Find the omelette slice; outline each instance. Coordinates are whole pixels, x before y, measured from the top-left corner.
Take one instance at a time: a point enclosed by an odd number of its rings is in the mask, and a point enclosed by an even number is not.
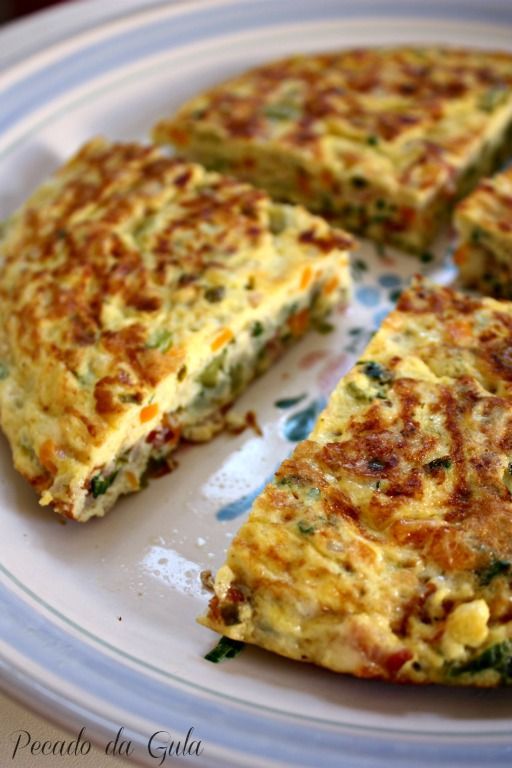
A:
[[[274,204],[264,192],[196,165],[162,155],[156,147],[110,143],[99,138],[87,144],[7,222],[0,245],[0,424],[10,443],[15,466],[37,490],[42,504],[80,522],[105,513],[120,495],[140,489],[148,475],[168,472],[171,452],[182,437],[196,442],[210,439],[223,426],[227,408],[254,376],[265,370],[290,341],[299,337],[337,302],[346,301],[349,284],[348,253],[352,238],[298,207]]]
[[[153,130],[155,141],[174,145],[181,154],[216,169],[229,171],[269,191],[275,198],[302,203],[312,210],[379,241],[394,243],[413,251],[423,251],[448,216],[453,199],[466,192],[512,149],[512,54],[438,47],[396,47],[348,50],[332,53],[296,56],[256,68],[191,99],[173,116],[158,123]]]
[[[230,638],[249,642],[291,658],[314,663],[341,673],[398,682],[491,686],[512,682],[512,305],[489,298],[472,299],[451,290],[416,282],[402,297],[353,369],[339,382],[309,439],[300,443],[256,501],[248,519],[235,537],[215,580],[215,594],[201,623]]]
[[[462,282],[467,286],[501,298],[512,299],[512,167],[492,178],[482,181],[476,190],[459,204],[455,212],[455,225],[458,232],[458,246],[453,258],[458,266]]]

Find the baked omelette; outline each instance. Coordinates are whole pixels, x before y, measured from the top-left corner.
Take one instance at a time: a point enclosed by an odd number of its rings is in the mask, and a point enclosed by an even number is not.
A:
[[[291,340],[300,336],[338,301],[346,301],[349,285],[348,254],[352,238],[298,207],[274,204],[264,192],[196,165],[164,156],[156,147],[111,143],[99,138],[88,143],[47,182],[6,222],[0,247],[0,423],[10,443],[16,469],[36,488],[42,504],[80,522],[105,513],[120,495],[140,489],[148,473],[164,473],[180,436],[195,441],[208,440],[222,427],[227,407],[255,375],[263,371]]]
[[[463,283],[469,287],[478,289],[484,293],[503,298],[512,299],[512,167],[492,178],[483,180],[472,194],[466,198],[457,206],[454,219],[459,241],[454,257]]]
[[[184,104],[177,114],[156,124],[153,135],[157,142],[174,145],[181,154],[220,171],[228,171],[265,189],[275,198],[296,202],[339,222],[349,230],[414,251],[424,250],[447,217],[453,200],[468,191],[512,149],[512,54],[438,47],[361,48],[325,54],[296,56],[261,66],[207,91]]]
[[[492,686],[512,682],[512,305],[489,298],[470,298],[449,289],[416,282],[401,298],[352,370],[339,382],[309,439],[300,443],[256,501],[248,519],[235,537],[215,580],[215,594],[201,623],[230,638],[249,642],[291,658],[314,663],[342,673],[397,682]]]

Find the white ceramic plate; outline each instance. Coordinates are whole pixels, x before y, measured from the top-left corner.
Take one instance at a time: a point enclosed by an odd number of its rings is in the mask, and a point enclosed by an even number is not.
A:
[[[326,337],[313,333],[247,393],[239,408],[254,407],[265,436],[220,437],[209,445],[181,451],[179,470],[132,498],[125,499],[102,521],[61,526],[57,517],[38,507],[31,491],[13,471],[6,441],[0,442],[2,536],[0,542],[0,660],[4,690],[75,731],[85,724],[88,735],[105,744],[122,725],[136,750],[131,759],[155,766],[166,751],[150,756],[147,742],[155,731],[166,731],[181,741],[191,726],[203,749],[201,757],[187,757],[189,764],[212,766],[312,766],[509,765],[512,746],[512,707],[508,692],[402,688],[341,677],[248,648],[234,660],[216,666],[202,659],[217,637],[194,622],[208,602],[199,580],[201,569],[217,569],[254,493],[293,447],[291,439],[302,437],[337,378],[347,369],[411,273],[424,270],[441,282],[453,278],[446,237],[429,261],[363,246],[355,258],[356,299],[348,314],[335,316],[337,330]],[[0,30],[0,219],[9,214],[44,177],[91,135],[102,133],[114,138],[147,138],[151,125],[197,91],[241,69],[285,53],[370,44],[426,41],[512,48],[512,7],[509,2],[469,2],[430,0],[428,4],[385,0],[209,0],[187,3],[88,0]],[[289,408],[277,407],[278,398],[305,397]]]

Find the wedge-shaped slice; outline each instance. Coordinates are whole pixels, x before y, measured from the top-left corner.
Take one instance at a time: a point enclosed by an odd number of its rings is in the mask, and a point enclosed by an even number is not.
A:
[[[227,170],[268,190],[275,198],[299,202],[340,222],[349,229],[414,250],[422,250],[435,235],[457,196],[466,192],[511,149],[512,99],[512,54],[432,47],[400,47],[380,49],[358,49],[320,55],[298,56],[259,67],[194,98],[169,119],[161,121],[153,130],[156,141],[175,145],[182,154],[219,170]]]
[[[301,335],[338,300],[346,300],[349,281],[347,249],[352,239],[300,208],[274,204],[265,193],[192,164],[162,156],[156,148],[96,140],[86,145],[53,179],[41,187],[8,222],[0,248],[0,422],[10,442],[16,467],[40,493],[42,503],[81,521],[104,513],[120,494],[138,490],[147,470],[166,471],[168,455],[182,435],[193,440],[207,440],[222,427],[226,407],[281,351],[288,341]]]
[[[483,180],[476,190],[459,204],[455,213],[455,223],[459,238],[458,247],[454,258],[459,267],[461,279],[467,286],[498,297],[512,299],[512,167],[490,179]]]
[[[250,642],[294,659],[313,662],[339,672],[403,682],[491,686],[512,681],[512,363],[512,306],[491,299],[473,300],[448,289],[416,284],[403,295],[353,370],[340,381],[309,439],[299,445],[255,503],[249,518],[235,538],[215,581],[215,593],[203,623],[230,638]]]

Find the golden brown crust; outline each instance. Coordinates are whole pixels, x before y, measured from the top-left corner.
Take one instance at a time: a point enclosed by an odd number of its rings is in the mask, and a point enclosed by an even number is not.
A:
[[[169,408],[184,411],[201,393],[200,375],[218,355],[247,347],[245,361],[263,351],[257,345],[271,343],[265,334],[278,335],[277,323],[290,324],[293,335],[301,335],[309,324],[309,308],[315,300],[323,313],[345,292],[348,284],[347,250],[352,239],[301,209],[273,204],[268,195],[234,179],[206,172],[203,167],[163,155],[157,148],[95,139],[86,145],[9,220],[1,241],[0,304],[0,421],[12,444],[16,466],[55,508],[78,515],[93,476],[109,465],[111,478],[118,469],[111,463],[159,424]],[[323,291],[323,282],[337,280],[332,296]],[[293,298],[298,298],[302,315],[291,312]],[[258,340],[253,341],[250,328],[259,321]],[[237,386],[246,386],[249,374]]]
[[[481,176],[495,168],[503,151],[510,151],[509,127],[512,123],[512,58],[511,54],[443,47],[407,47],[344,50],[336,53],[295,56],[258,67],[209,90],[186,103],[173,118],[159,122],[153,131],[157,141],[175,145],[179,151],[206,164],[220,163],[222,168],[265,188],[276,197],[302,203],[341,222],[350,229],[366,232],[372,237],[418,249],[425,245],[445,218],[448,203],[472,187]]]
[[[512,619],[509,572],[512,567],[512,380],[508,357],[512,341],[512,304],[467,297],[448,289],[417,283],[401,297],[397,309],[390,314],[353,370],[341,380],[309,439],[300,444],[256,502],[247,523],[240,530],[217,577],[215,599],[205,622],[214,629],[295,658],[307,659],[334,670],[404,682],[435,682],[489,685],[511,681]],[[234,606],[229,592],[232,586],[244,597]]]

